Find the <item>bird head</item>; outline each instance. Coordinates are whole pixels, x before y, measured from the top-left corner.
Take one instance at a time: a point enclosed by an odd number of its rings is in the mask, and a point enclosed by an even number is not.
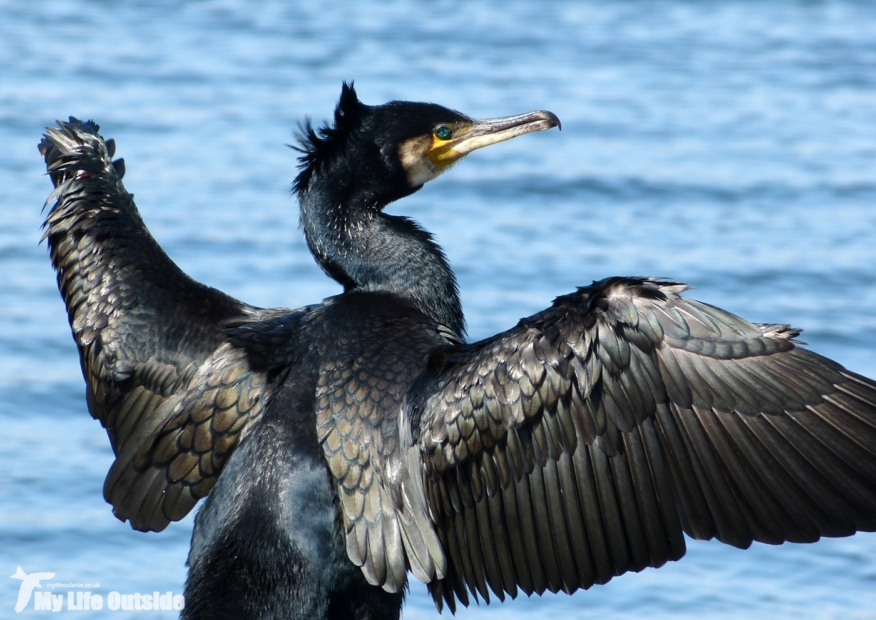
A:
[[[432,103],[394,101],[378,106],[368,106],[359,101],[352,84],[344,83],[340,99],[334,114],[334,123],[316,130],[308,123],[303,126],[300,138],[301,170],[295,183],[295,191],[300,194],[309,190],[315,180],[329,176],[334,188],[340,187],[362,195],[366,203],[381,209],[390,202],[416,191],[472,151],[528,133],[561,126],[558,117],[551,112],[539,110],[508,117],[477,120],[451,109]]]

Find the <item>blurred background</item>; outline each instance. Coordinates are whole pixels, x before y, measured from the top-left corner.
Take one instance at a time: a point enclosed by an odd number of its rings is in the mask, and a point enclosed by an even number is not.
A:
[[[141,534],[116,520],[102,498],[102,482],[113,457],[104,431],[87,413],[77,355],[44,245],[39,244],[42,205],[51,188],[36,147],[43,127],[71,115],[96,120],[127,162],[126,183],[157,241],[189,275],[257,306],[300,306],[340,291],[315,265],[303,243],[290,184],[297,170],[293,131],[302,118],[329,119],[343,80],[353,80],[365,104],[398,99],[433,101],[481,118],[547,108],[560,116],[564,130],[531,135],[475,154],[422,191],[387,210],[413,217],[435,234],[458,274],[471,340],[492,335],[582,284],[610,275],[659,275],[689,282],[694,296],[759,322],[788,322],[802,329],[810,347],[872,378],[876,373],[876,4],[868,2],[531,2],[526,0],[305,2],[223,0],[191,2],[0,2],[0,465],[0,615],[11,616],[20,581],[4,578],[17,570],[55,572],[54,581],[100,583],[92,592],[182,592],[192,516],[159,534]],[[461,611],[459,618],[876,618],[876,534],[740,551],[717,543],[689,541],[688,557],[664,568],[629,575],[571,597],[549,595]],[[406,619],[437,618],[423,585],[412,582]],[[158,612],[108,612],[76,612],[75,617],[166,617]]]

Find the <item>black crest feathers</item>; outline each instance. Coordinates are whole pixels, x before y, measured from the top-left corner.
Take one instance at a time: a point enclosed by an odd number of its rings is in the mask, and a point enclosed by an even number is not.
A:
[[[315,130],[309,118],[301,125],[297,136],[298,146],[291,147],[303,154],[298,160],[300,171],[293,184],[293,191],[298,193],[306,189],[313,174],[323,167],[338,151],[340,146],[347,137],[360,126],[363,111],[368,107],[359,101],[353,83],[343,82],[340,99],[335,109],[333,127],[326,124]]]

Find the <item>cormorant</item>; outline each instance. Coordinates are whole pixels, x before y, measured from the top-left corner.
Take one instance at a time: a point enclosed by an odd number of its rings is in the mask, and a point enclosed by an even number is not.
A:
[[[208,497],[197,517],[189,559],[184,618],[398,618],[408,571],[427,584],[439,610],[482,597],[578,590],[683,556],[685,534],[745,548],[755,541],[775,544],[876,530],[876,383],[797,345],[795,328],[750,323],[723,310],[682,297],[683,284],[655,278],[611,277],[557,298],[549,308],[486,340],[467,344],[456,281],[444,255],[429,234],[412,221],[383,211],[477,148],[561,124],[550,111],[479,121],[435,104],[399,102],[367,107],[345,83],[331,126],[303,129],[301,171],[294,183],[307,244],[321,268],[344,287],[343,293],[310,307],[266,310],[248,305],[188,278],[153,241],[121,180],[125,168],[93,122],[60,122],[39,145],[55,187],[44,231],[81,358],[89,410],[105,427],[116,456],[103,490],[117,517],[141,531],[159,531]]]

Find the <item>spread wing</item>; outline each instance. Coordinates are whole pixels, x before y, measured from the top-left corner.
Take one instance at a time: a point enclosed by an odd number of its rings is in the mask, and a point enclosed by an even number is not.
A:
[[[467,589],[489,600],[489,589],[497,595],[578,589],[609,581],[613,576],[678,559],[686,552],[682,532],[699,539],[715,538],[743,549],[755,541],[777,544],[876,530],[876,384],[798,346],[793,339],[799,332],[781,325],[755,325],[719,309],[677,296],[685,286],[655,280],[612,278],[558,299],[552,307],[491,340],[457,349],[415,388],[410,413],[414,437],[409,451],[421,453],[429,514],[449,560],[446,578],[435,575],[429,586],[438,607],[468,601]]]
[[[39,147],[55,188],[47,202],[51,207],[43,227],[81,360],[90,413],[106,427],[116,457],[103,490],[117,517],[140,530],[162,530],[172,520],[179,520],[210,490],[228,457],[262,409],[266,375],[252,369],[245,351],[229,343],[222,329],[223,320],[256,318],[264,313],[187,277],[160,248],[145,227],[132,198],[122,185],[123,160],[112,161],[114,143],[101,138],[97,124],[72,119],[48,130]]]

